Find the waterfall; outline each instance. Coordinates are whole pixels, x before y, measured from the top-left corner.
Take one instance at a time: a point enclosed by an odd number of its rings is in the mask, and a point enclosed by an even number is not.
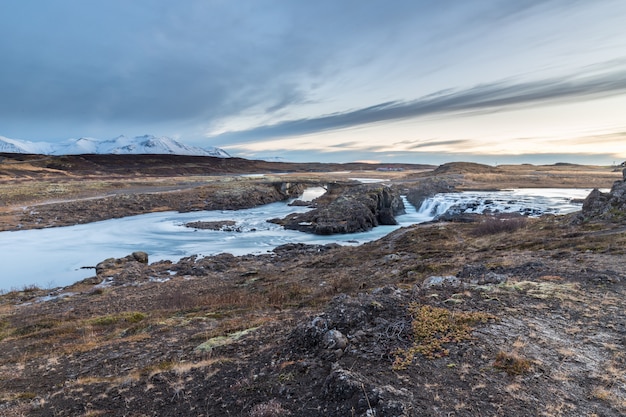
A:
[[[418,210],[407,200],[405,196],[402,197],[405,208],[406,214],[397,217],[399,224],[404,225],[420,223],[431,221],[438,215],[443,214],[453,203],[444,199],[432,197],[425,200]]]
[[[425,199],[422,203],[420,207],[417,211],[419,215],[425,218],[429,218],[431,220],[443,214],[457,203],[457,199],[449,195],[445,194],[436,194],[436,195]]]
[[[544,214],[563,214],[572,212],[580,209],[580,203],[574,203],[572,199],[583,199],[590,191],[586,189],[531,189],[519,190],[488,191],[470,191],[454,193],[445,193],[437,194],[424,200],[415,215],[423,220],[420,221],[430,221],[451,210],[455,213],[518,213],[534,217]]]

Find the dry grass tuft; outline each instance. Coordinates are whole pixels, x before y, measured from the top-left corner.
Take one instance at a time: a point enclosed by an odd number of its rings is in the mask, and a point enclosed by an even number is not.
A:
[[[396,353],[396,357],[393,365],[393,369],[404,369],[411,364],[416,355],[420,354],[430,359],[438,358],[448,355],[449,351],[445,346],[446,344],[457,343],[471,339],[472,326],[480,322],[483,323],[496,318],[492,315],[480,312],[453,312],[447,309],[412,303],[409,307],[409,312],[413,318],[412,325],[412,332],[414,339],[413,346],[406,349],[399,349]]]
[[[272,399],[267,402],[255,405],[250,412],[250,417],[278,417],[291,415],[290,411],[283,408],[281,404],[276,399]]]
[[[523,280],[524,281],[511,281],[499,285],[497,289],[504,290],[508,290],[517,291],[538,299],[557,299],[564,301],[580,302],[584,298],[580,290],[580,285],[576,283],[561,283],[557,280],[551,280],[539,282]]]
[[[508,375],[520,375],[528,373],[532,367],[530,361],[514,353],[507,353],[500,350],[496,356],[493,366],[498,369],[505,371]]]

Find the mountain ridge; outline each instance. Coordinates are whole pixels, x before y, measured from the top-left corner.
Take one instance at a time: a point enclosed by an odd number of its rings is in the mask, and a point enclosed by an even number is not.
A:
[[[203,148],[184,144],[176,140],[166,136],[145,135],[133,137],[128,137],[121,135],[113,139],[103,140],[87,137],[83,137],[76,139],[69,139],[60,143],[36,142],[8,138],[0,135],[0,152],[52,155],[109,154],[122,155],[120,154],[163,154],[197,156],[210,156],[224,158],[231,158],[230,154],[221,148],[213,147]]]

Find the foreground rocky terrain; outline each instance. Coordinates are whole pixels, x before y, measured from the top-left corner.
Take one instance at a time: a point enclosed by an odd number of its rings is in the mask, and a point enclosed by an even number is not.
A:
[[[121,259],[103,259],[93,277],[69,287],[50,290],[29,287],[0,296],[0,415],[13,416],[228,416],[618,416],[626,414],[626,322],[624,318],[626,225],[622,217],[624,184],[621,172],[598,168],[570,166],[496,168],[469,164],[450,164],[427,172],[413,171],[390,177],[390,186],[417,200],[442,189],[496,188],[502,184],[612,188],[611,194],[592,193],[578,214],[537,218],[481,216],[404,227],[380,240],[356,247],[285,245],[266,255],[191,257],[176,262],[150,262],[149,254],[138,252]],[[265,179],[199,184],[181,191],[199,208],[217,199],[218,189],[237,196],[239,186],[252,186],[261,198],[282,198],[301,183],[281,177],[279,182]],[[58,209],[89,201],[82,198],[36,206],[43,225],[52,226],[47,213],[54,213],[59,223],[75,221],[78,212]],[[163,207],[164,192],[144,192],[123,193],[129,202],[142,201],[144,211]],[[318,208],[328,207],[339,198],[348,198],[357,186],[343,176],[334,196],[318,200]],[[327,184],[338,174],[305,179]]]

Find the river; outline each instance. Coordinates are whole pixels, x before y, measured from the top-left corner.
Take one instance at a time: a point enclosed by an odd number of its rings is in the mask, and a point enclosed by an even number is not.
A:
[[[195,254],[204,256],[227,252],[235,255],[267,253],[277,246],[288,243],[324,244],[333,242],[345,245],[355,245],[378,239],[401,227],[428,221],[456,204],[468,204],[470,212],[522,212],[564,214],[581,209],[581,204],[575,201],[588,196],[589,189],[527,189],[502,191],[440,194],[428,200],[417,210],[405,201],[407,213],[397,217],[399,224],[395,226],[379,226],[368,232],[345,235],[319,236],[285,229],[266,220],[308,210],[303,207],[290,207],[285,201],[248,209],[233,211],[204,211],[187,213],[169,212],[153,213],[66,227],[6,232],[0,232],[0,292],[34,285],[45,288],[69,285],[77,281],[94,275],[94,270],[82,267],[92,267],[105,258],[125,256],[139,250],[148,252],[151,262],[166,259],[174,261]],[[232,232],[194,229],[185,226],[187,222],[234,220],[239,231]],[[303,198],[310,199],[320,190],[309,190]]]

